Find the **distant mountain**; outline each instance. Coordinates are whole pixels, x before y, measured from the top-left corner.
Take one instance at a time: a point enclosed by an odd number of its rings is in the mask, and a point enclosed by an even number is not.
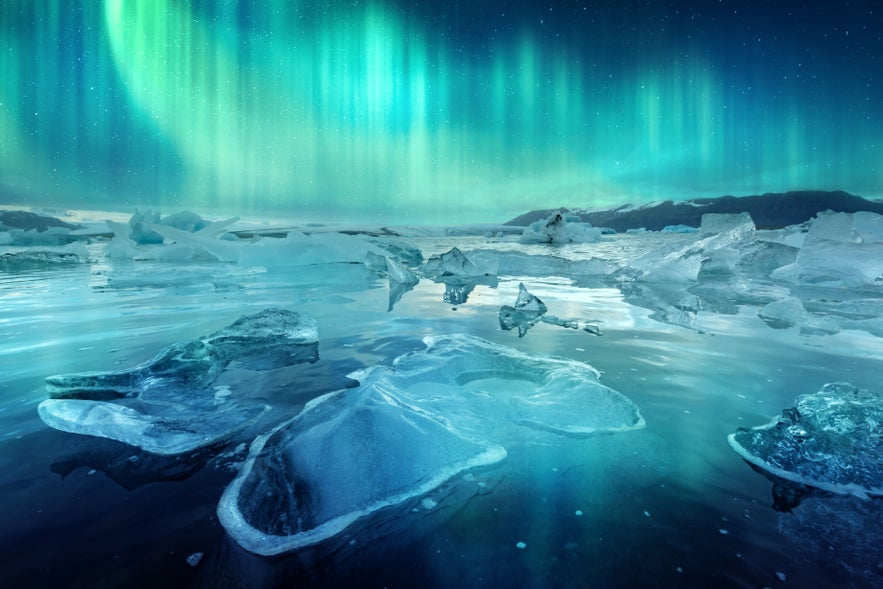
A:
[[[748,212],[759,229],[773,229],[805,222],[822,211],[848,212],[867,211],[883,214],[883,202],[869,200],[841,191],[793,191],[742,197],[727,196],[679,201],[667,201],[638,206],[628,205],[602,211],[569,210],[596,227],[608,227],[620,232],[643,227],[649,230],[657,231],[669,225],[683,225],[699,227],[702,215],[706,213],[733,213]],[[565,212],[569,209],[532,210],[509,221],[504,225],[526,226],[555,212]]]

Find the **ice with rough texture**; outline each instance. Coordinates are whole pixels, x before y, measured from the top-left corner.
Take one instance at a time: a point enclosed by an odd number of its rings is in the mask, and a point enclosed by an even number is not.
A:
[[[425,494],[464,470],[494,464],[506,458],[508,446],[525,442],[525,428],[539,430],[535,435],[585,436],[600,432],[621,432],[645,427],[639,410],[628,398],[598,382],[598,373],[588,365],[568,359],[532,356],[472,336],[456,335],[425,339],[426,349],[399,356],[390,367],[377,366],[350,375],[361,383],[359,387],[326,395],[310,402],[301,414],[256,440],[242,470],[224,494],[218,508],[219,520],[242,547],[257,554],[272,555],[328,540],[367,516]]]
[[[818,214],[811,224],[794,263],[774,272],[775,277],[806,285],[843,288],[883,288],[883,216],[871,212],[841,213],[826,212]]]
[[[136,243],[141,245],[154,244],[163,244],[164,236],[152,227],[156,225],[175,228],[186,232],[193,233],[199,231],[213,223],[190,211],[182,211],[162,218],[159,212],[147,211],[143,213],[136,210],[135,214],[129,219],[130,232],[129,237]]]
[[[500,328],[507,331],[517,327],[518,329],[519,337],[523,337],[531,327],[535,325],[548,310],[546,306],[541,300],[531,293],[520,282],[518,295],[514,307],[505,305],[500,308],[499,315]]]
[[[389,287],[389,302],[387,310],[392,311],[395,305],[405,293],[414,288],[419,282],[420,278],[400,261],[392,257],[378,254],[368,250],[364,264],[373,272],[388,279]]]
[[[530,328],[540,322],[572,329],[582,329],[587,332],[596,335],[601,335],[600,328],[594,323],[572,319],[560,318],[556,316],[547,314],[547,306],[537,297],[531,293],[524,287],[523,283],[519,283],[519,293],[514,306],[505,305],[501,307],[498,316],[501,327],[505,332],[517,327],[519,337],[524,337]]]
[[[426,261],[421,269],[423,275],[438,281],[443,281],[449,278],[475,278],[496,275],[496,269],[489,266],[480,266],[474,262],[460,251],[456,246],[442,254],[432,256]]]
[[[741,430],[729,435],[728,440],[731,447],[749,463],[770,474],[785,480],[834,493],[863,497],[883,495],[883,440],[880,435],[883,424],[883,398],[879,394],[860,389],[848,383],[833,383],[825,385],[816,393],[799,396],[795,407],[785,410],[766,425],[747,430]]]
[[[234,262],[238,260],[240,248],[237,242],[226,239],[219,239],[238,218],[233,218],[212,223],[207,221],[197,223],[191,219],[189,223],[175,223],[187,227],[199,227],[192,232],[170,224],[156,223],[149,221],[155,217],[149,212],[145,215],[138,213],[132,218],[138,220],[134,225],[115,222],[110,220],[105,222],[114,235],[107,247],[107,255],[112,258],[123,259],[173,261],[215,261]]]
[[[602,237],[602,230],[582,221],[580,216],[570,213],[554,213],[547,218],[539,220],[531,224],[523,233],[520,238],[521,243],[590,243],[600,241]]]
[[[237,400],[234,395],[221,394],[214,382],[231,363],[253,370],[266,370],[317,359],[317,327],[313,319],[299,313],[280,309],[269,309],[241,318],[229,326],[202,338],[170,346],[152,359],[129,370],[110,372],[93,372],[47,377],[47,388],[51,397],[38,406],[39,415],[47,425],[63,431],[114,439],[156,454],[177,454],[192,451],[226,438],[258,419],[269,408],[262,402]]]
[[[699,234],[689,235],[666,247],[651,251],[629,262],[628,267],[619,273],[621,279],[660,283],[678,283],[711,280],[726,280],[741,274],[766,276],[774,269],[793,262],[797,252],[796,248],[778,243],[758,240],[755,235],[755,225],[748,213],[734,214],[703,214]]]
[[[445,285],[443,300],[452,305],[464,304],[477,284],[497,285],[496,266],[493,260],[479,265],[464,254],[455,246],[451,250],[442,254],[431,256],[420,269],[422,275]]]

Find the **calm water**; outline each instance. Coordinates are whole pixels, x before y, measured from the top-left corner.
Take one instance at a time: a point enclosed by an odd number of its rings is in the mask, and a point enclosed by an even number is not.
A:
[[[107,261],[101,244],[94,244],[91,265],[0,274],[0,543],[3,547],[0,585],[11,587],[224,586],[509,587],[879,587],[882,514],[877,501],[812,496],[787,514],[772,509],[772,483],[751,469],[727,446],[726,435],[740,426],[762,425],[801,395],[836,380],[879,391],[883,346],[878,338],[854,330],[828,336],[770,329],[749,305],[699,305],[698,310],[629,297],[610,285],[577,286],[568,276],[501,276],[496,287],[477,285],[466,303],[455,308],[441,300],[445,287],[424,279],[388,312],[388,286],[359,264],[247,270],[230,264],[185,264]],[[471,474],[484,491],[470,495],[452,481],[434,510],[411,512],[411,504],[360,525],[343,542],[276,558],[259,558],[238,548],[217,521],[215,507],[255,435],[299,411],[307,399],[347,385],[346,374],[421,347],[422,336],[464,332],[532,353],[557,355],[584,361],[602,372],[602,382],[634,400],[648,422],[645,430],[576,440],[527,433],[501,465]],[[170,344],[209,334],[243,316],[273,306],[305,312],[318,320],[320,361],[276,371],[246,384],[275,407],[270,417],[213,454],[161,460],[118,443],[53,431],[38,420],[36,406],[47,396],[42,379],[56,373],[118,369],[142,362]],[[553,250],[471,237],[424,237],[411,239],[428,256],[452,247],[512,250],[574,259],[630,257],[668,237],[635,236]],[[539,323],[523,338],[500,329],[496,314],[501,304],[513,304],[521,281],[559,317],[599,320],[603,337]],[[186,559],[194,553],[205,554],[194,567]]]

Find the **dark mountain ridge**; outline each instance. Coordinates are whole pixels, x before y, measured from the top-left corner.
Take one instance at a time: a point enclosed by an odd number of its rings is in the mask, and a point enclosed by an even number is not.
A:
[[[708,213],[734,213],[749,212],[758,229],[774,229],[805,222],[821,211],[850,212],[867,211],[883,214],[883,202],[870,200],[842,191],[792,191],[784,193],[777,193],[740,197],[728,196],[694,199],[686,201],[667,201],[639,206],[626,205],[607,210],[595,211],[561,209],[547,209],[530,211],[509,221],[504,225],[526,226],[555,212],[570,212],[578,215],[585,221],[596,227],[608,227],[620,232],[643,227],[649,230],[658,231],[669,225],[683,225],[699,227],[702,215]]]

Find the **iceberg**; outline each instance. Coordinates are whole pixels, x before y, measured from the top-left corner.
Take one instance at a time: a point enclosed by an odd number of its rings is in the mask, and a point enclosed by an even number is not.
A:
[[[448,278],[478,278],[496,275],[496,268],[492,268],[490,263],[486,266],[480,266],[461,252],[456,246],[447,252],[431,256],[424,264],[421,269],[421,273],[427,277],[440,282]]]
[[[824,385],[817,393],[801,395],[797,399],[796,406],[785,410],[767,424],[748,430],[740,430],[728,436],[728,441],[733,450],[754,467],[781,479],[832,493],[862,497],[883,495],[883,442],[880,435],[880,429],[883,422],[883,396],[842,382]]]
[[[376,366],[349,375],[360,382],[357,388],[330,393],[311,401],[299,415],[257,439],[239,475],[224,493],[218,507],[219,520],[231,536],[246,550],[261,555],[273,555],[321,543],[388,508],[410,500],[416,501],[463,471],[497,464],[507,456],[507,448],[523,442],[526,428],[557,436],[581,437],[604,432],[618,432],[644,428],[644,421],[637,407],[626,397],[600,383],[597,372],[588,365],[568,359],[532,356],[469,335],[424,338],[426,348],[396,358],[391,367]],[[409,511],[396,509],[389,517],[408,517]]]
[[[523,283],[519,283],[519,292],[514,307],[505,305],[500,308],[499,315],[499,320],[501,328],[507,331],[517,327],[518,331],[519,337],[523,337],[532,326],[536,324],[547,311],[547,307],[539,298],[528,292]]]
[[[171,227],[189,233],[195,233],[211,225],[212,221],[207,221],[197,214],[189,211],[182,211],[162,218],[159,213],[149,210],[144,213],[136,210],[135,214],[131,217],[128,223],[130,230],[130,238],[139,245],[156,244],[163,244],[164,236],[155,230],[153,226]]]
[[[168,455],[190,452],[226,439],[260,418],[270,408],[262,402],[236,399],[226,387],[214,385],[220,375],[230,364],[253,370],[266,370],[316,360],[318,338],[315,320],[302,314],[281,309],[269,309],[243,318],[209,336],[168,347],[152,359],[129,370],[110,372],[92,372],[47,377],[46,381],[50,397],[38,406],[39,417],[49,426],[62,431],[117,440],[155,454]]]
[[[442,300],[453,305],[458,305],[467,302],[468,296],[477,284],[485,284],[495,287],[497,283],[495,263],[491,260],[486,264],[479,265],[465,255],[454,246],[451,250],[442,254],[431,256],[420,269],[421,274],[437,283],[442,283],[446,286]]]
[[[169,216],[159,222],[159,216],[151,213],[142,214],[137,212],[127,224],[107,220],[106,224],[113,234],[113,238],[106,248],[108,257],[120,259],[178,261],[189,261],[193,260],[234,262],[238,260],[240,246],[235,240],[218,238],[231,235],[227,233],[227,228],[238,220],[238,217],[216,222],[209,222],[196,215],[187,212]]]
[[[531,293],[524,287],[523,283],[519,283],[519,292],[514,306],[503,305],[499,310],[498,317],[501,327],[505,332],[517,327],[519,337],[524,337],[529,329],[540,322],[572,329],[582,329],[587,332],[596,335],[601,335],[600,328],[594,323],[570,319],[566,319],[547,314],[547,306],[537,297]]]
[[[812,222],[793,263],[776,271],[773,276],[803,285],[840,288],[883,288],[883,216],[871,212],[841,213],[824,212],[818,215]]]
[[[708,214],[703,215],[698,234],[685,234],[683,238],[668,246],[648,252],[631,261],[618,275],[621,280],[636,280],[655,283],[678,283],[717,280],[728,280],[738,275],[767,276],[774,270],[793,262],[797,253],[797,248],[779,243],[758,240],[755,234],[755,225],[749,214]]]
[[[369,250],[366,254],[365,264],[368,269],[377,274],[388,279],[389,289],[389,301],[387,311],[391,311],[403,295],[419,283],[419,277],[401,262],[393,257],[380,255]]]
[[[588,243],[601,241],[602,235],[602,230],[582,221],[580,216],[570,213],[554,213],[547,218],[536,221],[525,230],[519,239],[523,243]]]

